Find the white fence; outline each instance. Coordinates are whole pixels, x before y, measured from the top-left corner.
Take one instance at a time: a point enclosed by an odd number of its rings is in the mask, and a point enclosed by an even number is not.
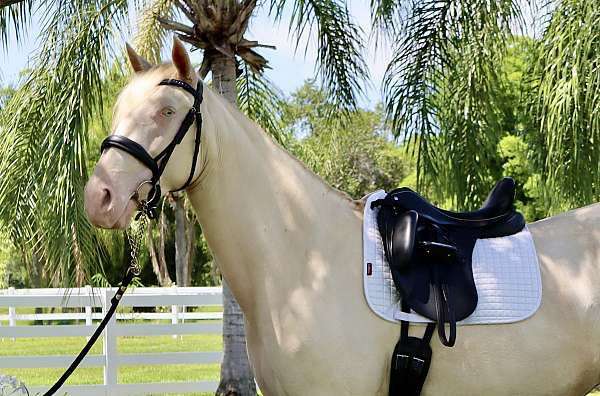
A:
[[[65,386],[61,389],[73,396],[120,395],[142,395],[150,393],[180,393],[214,391],[219,384],[214,381],[202,381],[130,384],[121,384],[117,382],[118,367],[122,365],[135,365],[200,364],[221,363],[222,352],[187,352],[119,354],[117,350],[117,337],[132,336],[179,335],[222,332],[222,323],[213,321],[222,319],[222,312],[187,312],[181,307],[222,305],[222,288],[198,287],[167,288],[133,288],[124,295],[118,307],[171,307],[170,312],[136,313],[118,313],[108,324],[102,336],[103,350],[102,355],[89,355],[81,362],[80,367],[103,367],[104,375],[103,385],[91,385]],[[0,289],[0,308],[8,306],[8,314],[0,315],[0,338],[55,337],[89,337],[96,328],[95,320],[100,320],[110,305],[110,301],[116,289],[93,288],[88,287],[79,289]],[[0,372],[5,368],[66,368],[75,356],[4,356],[0,358]],[[62,313],[17,314],[17,307],[60,307],[79,308],[84,312]],[[85,324],[29,326],[18,325],[18,321],[28,321],[33,320],[85,320]],[[118,322],[133,319],[171,320],[170,324],[151,323],[135,324]],[[49,387],[29,387],[31,395],[45,391]],[[101,307],[103,312],[94,312],[93,307]],[[203,323],[197,319],[213,319],[208,323]],[[197,321],[185,324],[185,319]]]

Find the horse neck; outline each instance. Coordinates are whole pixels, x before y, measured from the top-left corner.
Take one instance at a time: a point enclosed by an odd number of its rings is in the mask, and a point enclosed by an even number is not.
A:
[[[285,275],[304,270],[307,252],[314,250],[314,231],[318,229],[320,235],[327,231],[327,227],[345,227],[342,219],[357,220],[353,202],[345,195],[329,186],[273,141],[255,124],[210,93],[204,111],[206,117],[203,146],[207,157],[205,174],[200,184],[188,193],[216,261],[241,307],[247,315],[256,296],[257,286],[265,279],[264,275],[283,274],[276,282],[280,287],[292,287],[293,278]],[[286,265],[294,267],[291,272],[284,269]],[[335,238],[336,230],[330,229],[330,235]],[[296,257],[305,257],[299,262],[293,262]]]

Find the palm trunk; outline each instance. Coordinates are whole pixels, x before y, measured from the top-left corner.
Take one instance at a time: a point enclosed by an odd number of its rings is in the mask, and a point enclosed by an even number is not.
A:
[[[166,267],[166,263],[163,259],[164,257],[164,249],[162,254],[157,254],[155,244],[152,235],[152,224],[148,222],[147,229],[147,245],[150,256],[153,271],[157,278],[158,282],[160,286],[165,287],[171,286],[172,282]],[[162,224],[161,224],[160,235],[161,241],[163,237]],[[161,223],[164,221],[164,214],[161,213]],[[164,243],[159,244],[164,246]]]
[[[38,255],[38,251],[37,249],[32,252],[31,258],[31,268],[29,274],[30,279],[31,287],[36,288],[42,288],[42,276],[43,266],[41,261]],[[35,307],[35,314],[42,314],[44,309],[40,307]],[[39,320],[34,321],[34,325],[44,325],[43,321]]]
[[[188,246],[186,234],[186,213],[184,205],[184,201],[182,196],[173,196],[171,201],[175,214],[175,253],[176,275],[176,282],[178,286],[188,286],[189,273],[188,268],[188,257],[187,252]]]
[[[169,274],[167,266],[167,262],[165,252],[165,239],[166,221],[165,217],[164,210],[161,210],[159,221],[159,248],[158,255],[159,265],[163,265],[160,269],[162,274],[163,274],[163,278],[167,278],[172,285],[172,281]]]
[[[244,321],[244,315],[225,281],[223,279],[223,335],[224,355],[221,367],[221,377],[219,386],[216,393],[217,396],[245,396],[256,395],[256,389],[253,371],[248,359],[245,336]],[[212,75],[213,87],[231,103],[237,106],[236,69],[235,59],[224,56],[214,58],[211,69]]]
[[[187,253],[185,258],[187,270],[187,285],[191,286],[192,284],[191,280],[192,270],[192,264],[195,258],[196,231],[195,224],[195,218],[190,219],[186,217],[186,233]],[[187,208],[186,210],[186,214],[190,214]]]

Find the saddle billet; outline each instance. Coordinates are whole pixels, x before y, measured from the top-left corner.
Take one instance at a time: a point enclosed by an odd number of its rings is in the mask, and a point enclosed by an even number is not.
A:
[[[438,208],[413,191],[407,188],[399,188],[388,193],[385,198],[372,202],[371,209],[378,208],[377,219],[378,227],[382,240],[386,259],[389,264],[394,284],[401,297],[403,311],[408,312],[412,310],[434,322],[427,326],[425,338],[408,337],[408,322],[402,322],[401,336],[395,351],[392,363],[392,380],[390,384],[390,395],[398,395],[398,378],[411,378],[410,382],[403,379],[402,394],[418,395],[427,374],[431,354],[429,340],[436,324],[441,342],[446,346],[453,347],[456,337],[456,322],[471,316],[477,305],[477,293],[471,266],[472,253],[477,239],[507,236],[521,231],[525,225],[524,217],[514,209],[515,181],[510,178],[504,178],[497,183],[480,209],[472,212],[451,212]],[[405,384],[414,383],[412,393],[407,391]],[[446,333],[447,325],[450,333]]]

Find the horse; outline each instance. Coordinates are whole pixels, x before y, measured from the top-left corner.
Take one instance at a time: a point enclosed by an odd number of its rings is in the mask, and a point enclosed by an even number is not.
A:
[[[244,313],[249,357],[263,395],[388,395],[391,353],[400,333],[400,326],[380,319],[368,307],[362,291],[362,227],[364,199],[358,201],[333,188],[275,142],[265,132],[207,86],[200,109],[203,120],[200,150],[187,193],[219,268]],[[583,395],[600,382],[600,203],[528,224],[537,249],[543,284],[543,301],[537,313],[527,320],[511,324],[461,326],[455,348],[445,348],[436,339],[432,343],[434,357],[423,395]],[[116,100],[112,132],[135,141],[151,154],[159,153],[172,139],[195,98],[177,87],[158,85],[163,79],[176,78],[195,86],[200,81],[181,42],[174,40],[171,62],[152,66],[130,48],[128,53],[134,75]],[[151,178],[150,169],[123,150],[104,150],[84,190],[85,213],[94,226],[112,229],[126,229],[136,209],[135,192],[138,186]],[[194,154],[194,134],[187,134],[175,149],[159,180],[163,191],[175,190],[186,182]],[[424,326],[411,326],[411,335],[421,336]]]

